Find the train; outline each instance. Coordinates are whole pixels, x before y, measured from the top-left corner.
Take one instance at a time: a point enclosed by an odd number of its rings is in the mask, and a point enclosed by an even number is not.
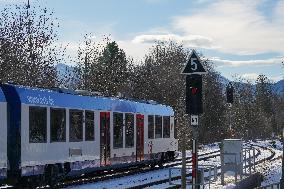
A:
[[[144,165],[155,166],[174,159],[178,148],[178,141],[175,137],[175,121],[173,109],[169,106],[163,105],[150,101],[143,102],[120,98],[89,95],[83,95],[75,91],[56,89],[37,88],[12,84],[1,84],[0,93],[0,180],[15,185],[34,178],[41,179],[50,184],[57,178],[77,176],[102,170],[115,169],[131,166]]]

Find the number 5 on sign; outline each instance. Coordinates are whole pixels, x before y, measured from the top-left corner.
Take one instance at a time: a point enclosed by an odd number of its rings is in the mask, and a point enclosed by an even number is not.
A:
[[[198,115],[191,115],[191,125],[193,126],[197,126],[198,124]]]
[[[197,58],[191,58],[191,69],[192,71],[196,71],[197,69],[197,63],[194,61],[197,61]]]

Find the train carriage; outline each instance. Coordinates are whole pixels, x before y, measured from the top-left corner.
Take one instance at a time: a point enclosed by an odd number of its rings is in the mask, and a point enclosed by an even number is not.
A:
[[[52,90],[35,88],[5,84],[2,88],[6,97],[9,108],[8,113],[9,124],[10,124],[8,144],[8,157],[10,164],[9,173],[10,177],[19,177],[37,175],[50,174],[55,172],[70,175],[86,173],[95,170],[125,166],[132,164],[143,163],[154,164],[158,162],[170,159],[174,157],[174,153],[177,149],[177,141],[174,137],[174,113],[171,107],[157,104],[143,103],[115,98],[92,96],[85,96],[74,94],[68,94]]]
[[[0,88],[0,180],[6,178],[7,174],[7,165],[8,167],[7,158],[7,105],[5,97],[2,90]]]

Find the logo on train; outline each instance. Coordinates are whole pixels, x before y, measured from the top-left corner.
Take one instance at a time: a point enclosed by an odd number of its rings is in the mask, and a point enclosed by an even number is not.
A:
[[[37,96],[27,96],[28,102],[32,104],[36,104],[49,105],[53,106],[54,105],[54,101],[53,98],[49,97],[51,96],[45,97],[46,96],[42,97],[39,95]]]

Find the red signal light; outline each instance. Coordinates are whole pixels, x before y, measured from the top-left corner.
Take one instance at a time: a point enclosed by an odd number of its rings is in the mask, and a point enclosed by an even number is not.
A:
[[[193,95],[197,94],[198,90],[198,88],[194,87],[191,88],[191,92]]]

